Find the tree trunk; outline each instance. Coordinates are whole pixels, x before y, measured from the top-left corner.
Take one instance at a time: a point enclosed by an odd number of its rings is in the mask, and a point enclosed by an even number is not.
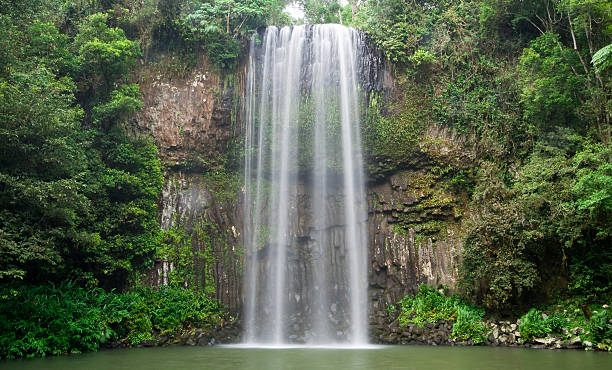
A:
[[[350,2],[352,14],[353,20],[358,10],[358,0],[350,0]]]

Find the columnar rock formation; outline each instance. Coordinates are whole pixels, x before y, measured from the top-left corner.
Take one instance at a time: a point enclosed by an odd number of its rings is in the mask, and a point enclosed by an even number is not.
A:
[[[166,183],[160,205],[160,220],[164,228],[176,227],[185,229],[193,238],[191,242],[195,252],[205,247],[212,250],[216,262],[197,261],[213,281],[216,296],[239,317],[244,300],[243,277],[244,272],[242,234],[244,188],[223,189],[235,197],[221,197],[215,184],[204,174],[205,166],[227,155],[232,140],[239,140],[244,134],[244,117],[239,113],[246,88],[246,61],[232,74],[224,75],[213,69],[203,59],[189,72],[174,75],[160,66],[175,63],[167,56],[159,63],[143,67],[138,73],[145,106],[130,130],[153,137],[166,167]],[[420,161],[418,165],[369,181],[366,176],[368,250],[369,314],[373,317],[398,301],[404,294],[415,291],[419,283],[454,285],[460,252],[460,231],[454,222],[461,217],[452,194],[441,194],[437,183],[423,183],[422,178],[428,171],[428,163]],[[295,193],[288,200],[299,212],[289,228],[294,231],[296,250],[287,255],[293,266],[291,283],[303,292],[312,287],[300,285],[316,271],[298,262],[298,253],[307,253],[306,258],[312,258],[313,242],[317,237],[312,225],[313,183],[300,173]],[[341,186],[332,182],[340,179],[331,179],[324,212],[329,222],[325,230],[331,244],[338,246],[329,258],[339,267],[345,257],[340,246],[345,244]],[[361,60],[364,79],[373,83],[369,87],[360,82],[360,87],[382,89],[382,72],[377,54]],[[166,283],[171,261],[160,261],[150,275],[150,285]],[[215,226],[212,241],[198,239],[195,231],[205,223],[206,227]],[[435,222],[448,222],[448,226],[435,233],[428,229]],[[431,202],[435,197],[441,195],[445,202]],[[330,304],[328,308],[338,310],[342,308]]]

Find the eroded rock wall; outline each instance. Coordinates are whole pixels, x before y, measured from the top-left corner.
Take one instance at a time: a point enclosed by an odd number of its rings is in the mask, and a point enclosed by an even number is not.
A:
[[[242,277],[242,255],[240,233],[242,220],[240,202],[240,187],[234,182],[219,177],[210,175],[225,163],[233,140],[240,135],[240,117],[236,113],[236,106],[244,74],[244,68],[230,74],[223,74],[214,68],[202,57],[190,71],[173,71],[170,67],[180,65],[177,56],[161,56],[158,62],[141,67],[136,73],[143,97],[143,108],[129,129],[138,134],[152,136],[165,169],[165,183],[158,209],[162,228],[173,232],[175,236],[166,238],[165,243],[176,243],[176,250],[173,257],[158,257],[152,270],[147,274],[146,283],[155,286],[166,284],[171,280],[181,280],[182,276],[173,276],[173,272],[186,268],[177,264],[188,261],[178,255],[190,249],[192,268],[182,285],[193,286],[215,295],[233,314],[240,310]]]
[[[137,72],[145,105],[130,130],[153,137],[166,170],[166,182],[159,209],[161,226],[166,230],[175,227],[183,228],[190,238],[195,256],[207,248],[211,251],[214,262],[209,258],[195,261],[196,268],[206,270],[200,276],[203,286],[207,277],[213,280],[216,296],[235,313],[239,312],[242,300],[242,271],[243,255],[241,242],[242,220],[241,188],[229,189],[234,197],[219,196],[218,184],[205,175],[207,166],[218,164],[228,155],[230,142],[241,136],[239,108],[245,72],[244,67],[228,77],[212,69],[203,58],[191,71],[178,74],[164,72],[164,60],[142,68]],[[393,172],[368,184],[368,221],[369,252],[370,312],[372,323],[391,305],[397,303],[404,295],[415,291],[419,283],[455,285],[461,247],[460,204],[455,195],[443,188],[429,172],[427,161],[420,161],[418,166]],[[312,229],[307,215],[308,193],[303,186],[296,201],[299,222],[293,227],[295,238],[294,285],[302,291],[306,290],[305,282],[312,271],[296,259],[299,254],[310,255],[317,231]],[[150,274],[148,283],[154,285],[168,283],[168,272],[176,267],[168,261],[158,260]],[[343,245],[344,231],[340,215],[336,223],[325,232],[334,243]],[[212,230],[213,240],[206,240],[195,231],[203,229]],[[342,259],[342,252],[339,246],[329,258]]]
[[[165,166],[172,168],[198,169],[207,164],[202,162],[218,160],[227,153],[228,144],[240,131],[239,121],[233,115],[236,94],[240,93],[240,85],[244,71],[240,69],[233,74],[224,75],[210,65],[205,58],[201,57],[192,71],[179,73],[168,71],[166,67],[177,61],[172,57],[164,57],[158,62],[141,68],[137,74],[143,99],[143,108],[137,117],[134,129],[152,135],[159,149],[159,154]]]
[[[369,206],[368,229],[370,241],[369,246],[371,315],[378,316],[386,311],[387,307],[398,303],[405,294],[415,293],[419,284],[424,283],[431,285],[446,285],[453,289],[457,278],[459,258],[461,247],[461,237],[459,204],[452,194],[441,189],[441,185],[428,175],[427,168],[417,170],[411,169],[399,171],[388,177],[385,181],[373,184],[369,188],[368,196]]]

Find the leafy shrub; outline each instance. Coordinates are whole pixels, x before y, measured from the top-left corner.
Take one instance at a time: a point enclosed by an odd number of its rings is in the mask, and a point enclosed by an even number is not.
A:
[[[400,303],[401,305],[401,313],[399,317],[400,324],[405,325],[409,323],[421,324],[425,322],[433,323],[439,320],[452,320],[456,318],[456,312],[454,308],[454,299],[445,296],[441,294],[432,287],[424,284],[420,284],[418,289],[418,293],[414,296],[405,296]]]
[[[418,293],[414,296],[405,296],[400,303],[401,309],[399,319],[400,325],[406,325],[411,322],[420,325],[426,322],[435,322],[439,320],[451,320],[456,322],[453,325],[452,337],[457,339],[466,340],[470,339],[477,343],[481,343],[486,340],[487,328],[483,320],[484,310],[468,304],[464,302],[456,296],[448,297],[431,287],[421,283]]]
[[[465,304],[460,304],[456,306],[457,314],[457,318],[453,326],[452,334],[454,338],[459,338],[465,340],[471,339],[476,344],[485,342],[487,338],[487,334],[488,330],[486,325],[483,321],[483,317],[484,311]]]
[[[564,328],[568,327],[568,319],[562,315],[557,313],[547,317],[546,322],[549,328],[552,333],[562,333]]]
[[[88,291],[75,287],[70,283],[66,283],[59,286],[22,287],[18,290],[2,288],[0,310],[0,333],[0,357],[9,358],[53,355],[96,350],[100,343],[104,342],[108,337],[101,311],[95,304],[95,295],[100,294],[99,290]]]
[[[162,287],[158,290],[150,288],[140,288],[132,292],[123,293],[107,292],[99,288],[85,289],[67,281],[58,286],[51,285],[39,286],[0,286],[0,359],[41,356],[96,351],[103,342],[120,340],[129,345],[153,339],[154,334],[175,334],[193,327],[209,327],[220,321],[224,314],[218,303],[201,293],[173,287]]]
[[[216,300],[212,300],[201,293],[190,290],[165,286],[158,290],[146,289],[141,291],[146,301],[154,331],[166,334],[173,333],[190,326],[193,327],[207,327],[221,319],[222,313]]]
[[[607,343],[608,345],[612,345],[612,322],[611,324],[612,317],[608,310],[602,310],[592,315],[588,327],[589,334],[589,338],[595,343]]]
[[[522,341],[529,341],[534,338],[538,338],[546,336],[551,330],[551,329],[546,319],[543,317],[542,312],[534,308],[533,308],[520,318],[519,332],[520,330]]]

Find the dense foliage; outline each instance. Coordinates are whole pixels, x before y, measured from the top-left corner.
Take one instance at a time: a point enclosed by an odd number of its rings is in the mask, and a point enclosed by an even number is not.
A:
[[[586,301],[606,301],[612,292],[611,211],[610,87],[612,24],[612,8],[609,2],[601,0],[515,1],[468,0],[456,1],[371,0],[361,2],[350,22],[368,33],[395,68],[398,88],[387,104],[377,96],[371,98],[364,135],[365,146],[373,175],[428,162],[430,167],[445,169],[439,180],[469,197],[465,207],[472,210],[460,225],[464,234],[460,286],[471,299],[493,310],[526,304],[555,293],[577,296]],[[449,136],[436,136],[432,125],[452,131],[461,141],[449,142]],[[441,144],[447,148],[460,147],[456,152],[440,153]]]
[[[420,284],[418,289],[418,293],[412,296],[405,296],[400,303],[400,309],[399,322],[402,326],[410,323],[414,323],[421,326],[427,322],[434,323],[440,320],[453,321],[453,326],[452,335],[454,339],[467,340],[471,340],[475,343],[481,343],[485,341],[488,333],[488,329],[483,321],[484,311],[463,301],[457,296],[446,297],[444,293],[424,284]]]
[[[237,59],[241,54],[243,49],[243,40],[248,37],[259,27],[266,24],[266,20],[270,19],[272,23],[281,25],[289,22],[289,18],[282,11],[286,1],[268,0],[250,0],[246,1],[228,0],[215,0],[213,1],[199,1],[191,2],[187,7],[181,20],[193,34],[194,39],[203,41],[210,60],[217,65],[229,68],[233,67]]]
[[[361,0],[299,0],[305,11],[305,22],[339,22],[363,29],[384,54],[396,78],[391,96],[372,94],[368,100],[362,135],[372,178],[379,178],[406,167],[427,167],[439,183],[465,199],[460,228],[463,240],[459,287],[468,299],[493,311],[524,313],[521,330],[525,339],[570,328],[566,325],[588,326],[589,340],[609,347],[611,335],[609,310],[597,310],[587,322],[578,305],[607,302],[612,294],[612,164],[610,113],[612,50],[612,6],[607,0]],[[156,204],[162,187],[162,167],[151,139],[126,134],[128,123],[142,106],[139,86],[130,72],[141,63],[153,62],[166,52],[181,55],[180,68],[188,69],[202,53],[222,72],[236,67],[252,32],[268,24],[285,25],[295,21],[281,11],[289,0],[121,0],[87,1],[0,0],[0,271],[0,282],[5,284],[0,295],[0,356],[5,357],[66,353],[96,349],[106,339],[135,343],[150,338],[151,333],[175,332],[191,325],[204,325],[215,318],[217,307],[202,295],[177,289],[145,290],[122,294],[106,293],[97,287],[125,289],[156,257],[172,260],[178,268],[168,276],[173,287],[210,280],[209,271],[194,264],[196,259],[212,266],[211,238],[228,233],[203,219],[189,236],[179,223],[163,233],[159,227]],[[442,319],[455,321],[453,336],[483,341],[482,311],[454,297],[450,298],[423,286],[417,295],[402,300],[402,323]],[[220,202],[232,202],[239,178],[215,168],[208,175]],[[573,298],[569,313],[526,311],[533,303],[554,296]],[[194,236],[204,244],[202,250],[193,250]],[[214,293],[213,286],[202,284],[204,293]]]
[[[153,339],[155,335],[180,333],[184,330],[195,328],[208,328],[220,322],[224,315],[217,302],[200,293],[179,288],[163,287],[158,290],[147,288],[141,288],[126,293],[106,292],[99,288],[87,289],[65,282],[58,285],[24,286],[3,286],[0,290],[0,359],[77,353],[97,350],[100,345],[112,341],[121,341],[128,345],[136,344]]]
[[[0,169],[0,254],[4,263],[0,269],[0,276],[5,280],[25,279],[32,282],[70,278],[91,284],[98,281],[107,286],[122,286],[127,278],[148,266],[159,242],[160,230],[156,218],[156,201],[161,190],[162,176],[156,149],[149,139],[127,137],[120,127],[132,113],[141,107],[138,85],[127,84],[127,74],[140,55],[139,44],[127,39],[123,30],[108,25],[108,14],[98,13],[71,20],[79,23],[73,29],[74,34],[60,32],[57,26],[45,19],[45,9],[42,3],[32,2],[33,18],[21,19],[17,9],[5,6],[0,17],[6,45],[0,68],[0,135],[3,142]]]
[[[560,337],[570,335],[577,335],[584,341],[590,342],[597,348],[612,351],[612,324],[608,306],[594,305],[587,306],[574,300],[566,300],[554,305],[544,307],[540,310],[532,308],[520,318],[519,330],[521,335],[521,341],[527,342],[537,338],[545,338],[550,335]]]

